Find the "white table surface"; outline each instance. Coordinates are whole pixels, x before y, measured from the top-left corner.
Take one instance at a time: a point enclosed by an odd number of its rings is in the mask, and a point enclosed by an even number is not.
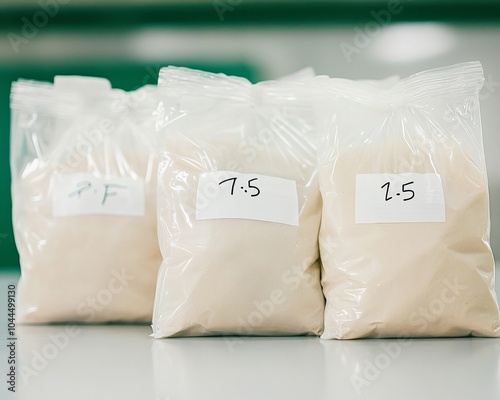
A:
[[[396,340],[327,341],[312,337],[255,338],[213,338],[151,339],[149,326],[129,325],[76,326],[68,325],[36,326],[17,326],[16,351],[16,397],[7,391],[7,376],[8,340],[6,336],[6,288],[9,283],[17,283],[17,276],[3,272],[0,276],[1,335],[0,366],[2,377],[0,387],[0,399],[98,400],[103,399],[279,399],[293,400],[326,399],[390,399],[500,400],[500,339],[466,338],[442,339],[422,339],[403,342]]]

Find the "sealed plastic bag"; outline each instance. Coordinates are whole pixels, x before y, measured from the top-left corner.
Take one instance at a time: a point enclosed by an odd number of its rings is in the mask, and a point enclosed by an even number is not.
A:
[[[154,144],[154,119],[152,115],[157,105],[155,87],[145,87],[130,93],[111,89],[109,82],[98,78],[56,77],[54,85],[35,81],[20,81],[13,83],[11,95],[12,122],[11,137],[11,151],[13,222],[16,242],[20,256],[21,276],[18,295],[17,320],[24,323],[41,323],[71,321],[99,322],[112,321],[151,322],[152,311],[157,271],[161,261],[156,230],[156,190],[157,154]]]
[[[337,80],[329,82],[334,118],[321,155],[319,171],[323,208],[320,236],[320,250],[323,266],[322,282],[326,300],[324,338],[398,337],[403,336],[500,336],[499,312],[494,289],[494,262],[489,243],[490,228],[487,181],[482,140],[478,95],[484,79],[481,65],[477,61],[424,72],[399,81],[386,91],[360,83]]]
[[[168,89],[161,99],[158,124],[161,156],[158,179],[158,229],[163,261],[159,274],[153,319],[153,337],[238,334],[249,335],[320,334],[323,326],[324,300],[320,286],[317,236],[319,229],[321,207],[316,168],[316,148],[313,140],[316,130],[313,101],[309,99],[301,83],[279,82],[253,85],[244,79],[168,66],[160,71],[159,87]]]

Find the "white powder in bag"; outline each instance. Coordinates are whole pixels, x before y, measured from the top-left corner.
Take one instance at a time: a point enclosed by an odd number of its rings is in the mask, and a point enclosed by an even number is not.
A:
[[[107,153],[97,150],[82,156],[74,152],[70,168],[63,163],[55,165],[36,160],[27,166],[22,176],[13,187],[14,224],[22,271],[19,287],[17,319],[22,323],[41,323],[71,321],[98,322],[119,321],[150,322],[152,313],[156,275],[161,259],[157,240],[156,223],[156,157],[143,150],[135,152],[111,145],[107,147]],[[98,177],[108,178],[127,177],[145,181],[144,189],[145,211],[144,216],[110,215],[85,215],[53,216],[54,177],[67,174],[83,173]]]
[[[153,144],[154,120],[151,115],[157,104],[156,87],[146,85],[132,93],[113,89],[106,79],[87,77],[54,77],[55,84],[21,80],[13,83],[11,94],[12,123],[11,128],[11,161],[14,234],[20,257],[21,275],[18,294],[17,321],[23,323],[45,323],[73,321],[95,323],[112,321],[151,322],[156,274],[161,261],[156,230],[156,175],[158,160]]]
[[[323,323],[324,301],[320,285],[317,236],[319,228],[321,206],[316,173],[309,162],[297,162],[284,146],[281,153],[269,147],[253,152],[250,145],[242,146],[235,132],[222,133],[223,140],[193,139],[179,135],[166,136],[163,148],[167,150],[168,160],[160,163],[158,208],[160,243],[164,259],[159,275],[153,320],[153,337],[238,334],[249,335],[321,334]],[[289,179],[296,182],[299,208],[299,223],[296,227],[280,223],[236,218],[195,220],[198,178],[202,172],[229,170]],[[245,157],[245,152],[252,153],[253,157]],[[201,122],[199,129],[207,129]]]
[[[487,184],[485,176],[472,158],[456,143],[441,136],[439,140],[423,141],[416,134],[406,141],[401,140],[382,140],[359,145],[340,151],[336,158],[320,167],[320,184],[323,200],[323,211],[320,235],[320,245],[323,268],[322,284],[326,299],[324,338],[349,339],[367,337],[436,336],[500,336],[500,319],[494,288],[494,264],[489,242],[489,221]],[[441,177],[445,203],[445,222],[385,223],[355,223],[356,174],[409,173],[438,173]]]

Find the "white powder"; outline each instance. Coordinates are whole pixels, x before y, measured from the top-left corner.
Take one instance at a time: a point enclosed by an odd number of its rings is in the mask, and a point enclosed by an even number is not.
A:
[[[305,159],[302,164],[293,159],[293,153],[283,145],[282,153],[266,149],[253,153],[254,157],[244,157],[244,150],[251,150],[250,145],[241,148],[242,142],[232,139],[237,133],[229,131],[222,134],[227,140],[208,140],[199,135],[197,139],[177,136],[168,137],[163,145],[170,159],[160,163],[159,186],[159,217],[160,245],[164,258],[159,276],[153,321],[153,337],[237,334],[260,335],[300,334],[321,334],[323,322],[324,301],[320,285],[317,236],[320,218],[320,199],[316,174],[313,165]],[[236,169],[240,172],[253,173],[294,180],[297,184],[299,208],[299,226],[245,219],[222,219],[196,220],[195,215],[197,187],[199,176],[203,171]]]
[[[444,138],[432,141],[431,134],[424,144],[416,134],[406,142],[386,139],[358,145],[341,151],[320,169],[320,185],[323,198],[323,208],[320,242],[323,271],[322,282],[326,300],[324,338],[348,339],[366,337],[437,336],[500,336],[500,324],[498,307],[494,291],[494,264],[489,242],[489,223],[487,181],[482,171],[465,151],[454,142]],[[399,173],[440,173],[444,190],[446,222],[390,223],[355,224],[355,192],[356,174]]]
[[[19,322],[36,323],[71,321],[99,322],[114,321],[151,322],[156,275],[161,259],[157,240],[155,188],[156,157],[143,151],[135,153],[111,146],[105,158],[103,151],[94,151],[83,157],[74,158],[70,169],[64,164],[53,166],[35,161],[26,168],[22,178],[13,186],[14,224],[22,271],[19,289],[17,318]],[[95,176],[112,177],[137,177],[145,180],[145,216],[106,215],[89,215],[54,217],[52,211],[54,191],[51,179],[54,174],[67,173],[88,172]]]

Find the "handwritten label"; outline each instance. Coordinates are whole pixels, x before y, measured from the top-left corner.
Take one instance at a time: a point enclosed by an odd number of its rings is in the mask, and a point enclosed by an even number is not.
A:
[[[120,177],[114,178],[100,178],[87,173],[77,173],[73,174],[61,174],[52,176],[53,216],[70,216],[99,214],[110,215],[141,216],[145,215],[145,196],[144,183],[142,179],[136,179]]]
[[[445,222],[445,206],[443,189],[440,175],[431,173],[420,174],[416,173],[404,173],[400,174],[357,174],[356,179],[355,212],[355,223],[389,223],[412,222]]]
[[[257,220],[280,223],[295,226],[299,225],[298,200],[296,182],[292,180],[257,174],[247,174],[229,171],[215,171],[217,172],[204,173],[200,175],[197,189],[196,208],[196,220],[202,220],[228,218]]]

